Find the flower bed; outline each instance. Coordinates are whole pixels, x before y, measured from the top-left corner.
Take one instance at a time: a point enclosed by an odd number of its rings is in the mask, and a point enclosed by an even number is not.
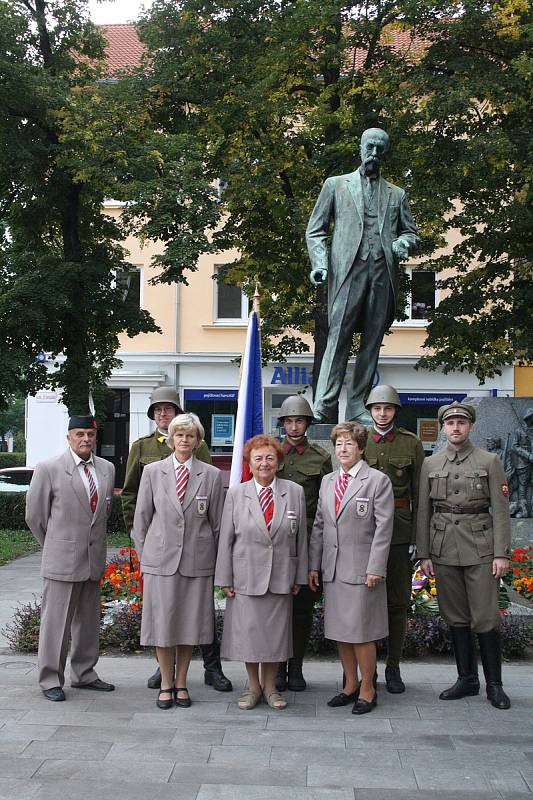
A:
[[[524,599],[533,603],[533,547],[518,547],[514,549],[511,558],[511,568],[504,579],[506,584],[517,592]]]

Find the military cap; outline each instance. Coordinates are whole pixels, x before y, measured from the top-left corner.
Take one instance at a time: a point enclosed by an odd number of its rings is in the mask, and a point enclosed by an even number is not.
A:
[[[475,422],[476,416],[475,410],[473,406],[455,401],[453,403],[442,406],[438,409],[438,419],[441,426],[447,418],[454,416],[458,416],[466,418],[471,422]]]
[[[147,412],[148,417],[153,420],[154,418],[154,405],[161,403],[166,403],[174,405],[176,408],[176,415],[183,413],[178,395],[175,388],[170,386],[160,386],[153,391],[150,400],[150,405]]]
[[[284,418],[289,416],[302,417],[308,418],[310,425],[314,420],[313,412],[307,400],[301,395],[294,395],[286,398],[283,402],[278,415],[278,426],[282,426]]]
[[[401,400],[395,388],[389,385],[382,384],[374,387],[371,391],[366,401],[365,406],[368,410],[373,404],[390,404],[401,408]]]
[[[93,415],[74,415],[70,417],[68,425],[68,430],[77,429],[97,429],[97,423]]]

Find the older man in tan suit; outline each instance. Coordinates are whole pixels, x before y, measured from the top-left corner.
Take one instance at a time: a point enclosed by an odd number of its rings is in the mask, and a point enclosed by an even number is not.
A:
[[[65,453],[37,465],[26,499],[26,523],[43,549],[41,574],[44,579],[38,656],[39,682],[45,697],[53,701],[64,701],[64,673],[69,640],[71,636],[71,685],[75,688],[112,692],[114,686],[99,679],[94,668],[99,655],[100,597],[100,579],[105,569],[107,520],[111,510],[115,472],[112,464],[93,455],[96,439],[96,422],[92,416],[79,416],[70,418],[67,439],[69,446]]]

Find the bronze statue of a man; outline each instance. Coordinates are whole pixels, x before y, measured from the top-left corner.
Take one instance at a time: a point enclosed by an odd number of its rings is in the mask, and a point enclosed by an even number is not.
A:
[[[409,207],[405,191],[380,177],[381,163],[389,147],[389,137],[383,129],[371,128],[363,132],[360,145],[362,163],[356,172],[329,178],[325,181],[308,223],[306,237],[312,269],[310,275],[311,282],[316,286],[328,279],[328,308],[329,326],[328,339],[315,392],[314,410],[316,419],[323,422],[338,422],[338,400],[347,365],[353,334],[359,332],[361,336],[353,377],[348,386],[346,419],[368,421],[364,404],[371,388],[383,337],[395,318],[399,270],[399,263],[415,250],[420,240]],[[328,236],[331,221],[334,225],[330,254],[328,259]]]

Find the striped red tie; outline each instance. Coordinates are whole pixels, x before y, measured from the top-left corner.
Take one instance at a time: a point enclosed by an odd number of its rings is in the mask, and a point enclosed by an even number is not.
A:
[[[182,505],[185,497],[186,490],[189,474],[188,470],[186,466],[182,464],[179,464],[176,470],[176,492],[179,500]]]
[[[269,486],[260,488],[259,499],[260,504],[267,527],[270,531],[270,525],[273,517],[274,509],[273,489]]]
[[[338,475],[335,487],[335,511],[336,515],[338,515],[342,499],[348,485],[349,479],[349,475],[341,470]]]
[[[98,501],[98,494],[95,482],[91,471],[88,466],[84,463],[84,471],[89,483],[90,495],[89,499],[91,512],[94,514],[96,510]]]

